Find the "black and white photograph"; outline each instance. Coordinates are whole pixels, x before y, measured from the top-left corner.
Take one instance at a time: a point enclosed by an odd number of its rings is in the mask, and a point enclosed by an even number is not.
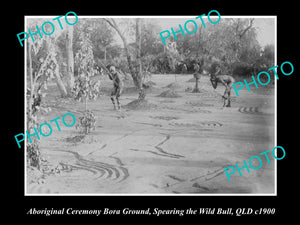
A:
[[[221,224],[235,224],[239,222],[268,223],[291,220],[296,214],[297,206],[291,203],[297,199],[297,168],[297,118],[298,84],[296,79],[297,67],[297,8],[289,2],[275,3],[239,2],[234,4],[210,2],[208,7],[202,2],[139,2],[73,2],[63,6],[62,2],[18,3],[13,11],[11,20],[5,20],[11,29],[4,32],[3,36],[9,35],[2,44],[10,50],[4,52],[2,67],[9,70],[1,75],[11,80],[3,82],[2,97],[9,102],[2,104],[2,109],[9,114],[7,138],[9,146],[2,151],[11,155],[1,157],[6,164],[2,166],[2,186],[11,189],[11,194],[6,193],[3,214],[11,221],[16,219],[31,223],[88,223],[124,223],[136,221],[174,224],[197,223]]]
[[[16,148],[24,146],[24,195],[142,195],[195,195],[199,196],[228,195],[265,195],[275,196],[277,192],[277,162],[280,158],[275,151],[284,152],[284,146],[276,148],[276,106],[277,73],[292,73],[293,67],[292,63],[277,62],[277,16],[223,16],[215,9],[203,16],[83,16],[71,11],[65,15],[24,16],[25,32],[18,35],[18,42],[24,49],[24,74],[25,132],[15,135]]]

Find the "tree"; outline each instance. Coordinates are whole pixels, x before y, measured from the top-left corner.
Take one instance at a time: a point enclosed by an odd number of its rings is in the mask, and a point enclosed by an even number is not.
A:
[[[134,67],[134,63],[131,57],[131,55],[129,51],[129,48],[128,43],[124,35],[121,31],[115,20],[112,18],[104,18],[104,19],[111,27],[115,29],[115,30],[118,34],[122,40],[128,64],[129,70],[130,73],[133,79],[134,85],[138,88],[139,92],[138,100],[143,100],[145,97],[145,93],[142,87],[142,73]],[[140,20],[136,20],[136,38],[140,38]],[[136,42],[137,44],[137,39]]]
[[[89,33],[81,32],[80,37],[80,43],[81,49],[76,53],[75,60],[76,64],[78,67],[78,77],[75,83],[73,90],[73,94],[75,99],[79,101],[84,100],[85,106],[85,110],[82,117],[79,117],[79,123],[75,126],[81,128],[85,134],[88,134],[92,128],[95,129],[96,118],[93,112],[87,109],[87,101],[92,99],[96,99],[100,93],[100,80],[95,81],[91,79],[97,72],[94,68],[94,64],[95,64],[92,46]]]
[[[61,73],[59,72],[55,73],[54,72],[55,80],[56,83],[61,96],[62,97],[64,98],[68,96],[67,90],[61,78]],[[62,57],[58,55],[60,54],[57,54],[56,58],[60,58],[56,60],[59,61],[59,59]],[[60,71],[59,62],[58,64],[58,71]]]
[[[266,45],[263,50],[261,57],[262,63],[267,64],[265,65],[269,68],[273,66],[274,66],[275,60],[275,49],[274,45],[273,45],[269,44],[271,45]]]
[[[141,28],[143,32],[141,34],[141,55],[142,59],[144,56],[152,55],[154,56],[162,52],[164,48],[161,40],[158,34],[161,30],[159,26],[150,22],[145,19],[143,19],[143,21],[141,25]]]
[[[84,27],[88,26],[93,28],[89,30],[90,34],[90,39],[93,45],[93,49],[95,58],[103,59],[104,63],[106,63],[110,48],[113,41],[113,38],[112,29],[108,29],[111,27],[104,20],[100,19],[86,19],[86,26]]]
[[[73,26],[67,26],[66,40],[66,44],[67,62],[67,91],[70,96],[74,85],[74,64],[73,45]]]
[[[27,118],[26,129],[30,134],[34,133],[37,126],[39,126],[38,113],[41,111],[48,112],[50,108],[46,108],[41,105],[42,99],[45,95],[43,91],[47,86],[47,81],[51,78],[59,76],[59,66],[56,59],[55,41],[55,37],[46,36],[42,39],[36,39],[34,43],[30,40],[27,39],[27,58],[28,62],[27,65],[28,67],[26,80],[29,78],[29,87],[27,87],[27,91],[26,98],[27,102],[26,115]],[[27,160],[30,165],[36,167],[40,170],[40,156],[39,143],[37,139],[33,139],[32,142],[27,142],[26,146]],[[28,20],[28,27],[31,27],[32,24],[36,24],[36,20]]]
[[[199,62],[200,58],[204,58],[204,69],[207,71],[214,61],[218,61],[222,69],[222,73],[231,73],[235,69],[233,65],[250,67],[253,62],[259,57],[260,51],[260,47],[256,37],[256,31],[253,25],[255,20],[252,18],[247,19],[239,18],[224,18],[221,22],[212,26],[207,26],[204,30],[202,27],[198,27],[197,31],[193,34],[184,36],[179,35],[178,40],[176,41],[179,54],[183,57],[183,60],[187,65],[189,72],[193,66],[194,62]],[[194,29],[188,27],[189,30]]]
[[[141,20],[140,18],[136,18],[136,42],[137,50],[136,55],[137,53],[136,59],[137,57],[137,62],[138,68],[136,72],[136,77],[138,81],[139,96],[138,99],[140,100],[144,100],[145,98],[145,91],[143,88],[143,83],[142,79],[143,77],[142,73],[143,73],[142,69],[141,52]]]

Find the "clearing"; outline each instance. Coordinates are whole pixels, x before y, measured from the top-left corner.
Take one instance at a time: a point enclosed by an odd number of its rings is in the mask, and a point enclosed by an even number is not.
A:
[[[88,109],[92,110],[97,117],[96,130],[85,136],[73,127],[68,128],[63,126],[61,133],[54,129],[51,136],[41,138],[40,147],[43,160],[44,173],[39,173],[33,169],[26,169],[27,175],[27,194],[34,194],[48,193],[55,194],[211,194],[217,193],[222,194],[228,193],[233,194],[243,193],[261,194],[273,194],[275,179],[275,161],[270,155],[271,165],[262,156],[263,164],[261,169],[255,171],[251,169],[249,174],[244,168],[242,178],[236,171],[229,182],[223,169],[237,163],[243,167],[243,159],[248,162],[249,158],[274,147],[274,87],[260,87],[256,92],[238,91],[241,96],[237,97],[232,89],[232,108],[222,108],[223,102],[221,97],[225,88],[219,84],[217,90],[213,89],[207,76],[202,76],[199,83],[200,93],[191,93],[195,82],[188,82],[193,75],[176,75],[176,83],[174,75],[158,75],[152,74],[151,86],[147,91],[147,103],[136,109],[125,107],[120,111],[115,111],[109,97],[109,91],[112,87],[112,83],[106,77],[102,84],[104,94],[95,101],[88,102]],[[71,99],[61,99],[55,83],[50,83],[43,104],[52,108],[51,112],[43,116],[42,121],[48,121],[69,112],[79,119],[84,109],[84,103],[76,102]],[[120,99],[123,106],[136,99],[137,94],[132,87],[126,87]]]

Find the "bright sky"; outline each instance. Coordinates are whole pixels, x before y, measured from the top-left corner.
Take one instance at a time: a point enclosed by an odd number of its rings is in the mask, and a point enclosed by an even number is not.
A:
[[[275,33],[276,31],[275,18],[256,18],[254,22],[254,26],[256,27],[257,33],[257,38],[262,47],[268,44],[274,44],[275,46],[275,42],[277,34]]]

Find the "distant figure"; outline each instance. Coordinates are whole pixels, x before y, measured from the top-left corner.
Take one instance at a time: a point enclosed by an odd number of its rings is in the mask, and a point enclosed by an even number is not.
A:
[[[200,67],[198,63],[194,64],[194,69],[195,71],[193,75],[195,79],[195,87],[192,92],[196,93],[200,93],[200,91],[198,87],[198,84],[201,77],[201,74],[199,73]]]
[[[121,105],[119,101],[119,98],[122,92],[123,88],[123,83],[121,77],[121,76],[116,70],[114,66],[110,65],[108,65],[107,68],[109,70],[110,74],[108,74],[109,78],[113,81],[113,89],[111,93],[111,100],[114,106],[114,109],[116,109],[114,98],[114,95],[117,101],[118,109],[121,109]]]
[[[226,100],[226,99],[228,100],[227,103],[226,107],[231,107],[230,96],[232,85],[234,82],[235,84],[235,80],[232,76],[226,75],[216,75],[210,74],[210,80],[214,89],[216,89],[218,83],[222,83],[225,87],[225,91],[223,96],[224,102],[223,107],[225,106]]]
[[[186,73],[187,71],[187,67],[185,63],[183,63],[182,72],[182,73]]]
[[[193,75],[194,75],[195,81],[195,87],[193,91],[195,93],[199,93],[200,91],[198,87],[198,83],[201,77],[202,72],[203,74],[204,58],[202,58],[196,62],[193,67],[194,67],[194,71],[195,71]]]
[[[200,67],[198,63],[195,63],[194,66],[195,73],[198,73],[200,69]]]

